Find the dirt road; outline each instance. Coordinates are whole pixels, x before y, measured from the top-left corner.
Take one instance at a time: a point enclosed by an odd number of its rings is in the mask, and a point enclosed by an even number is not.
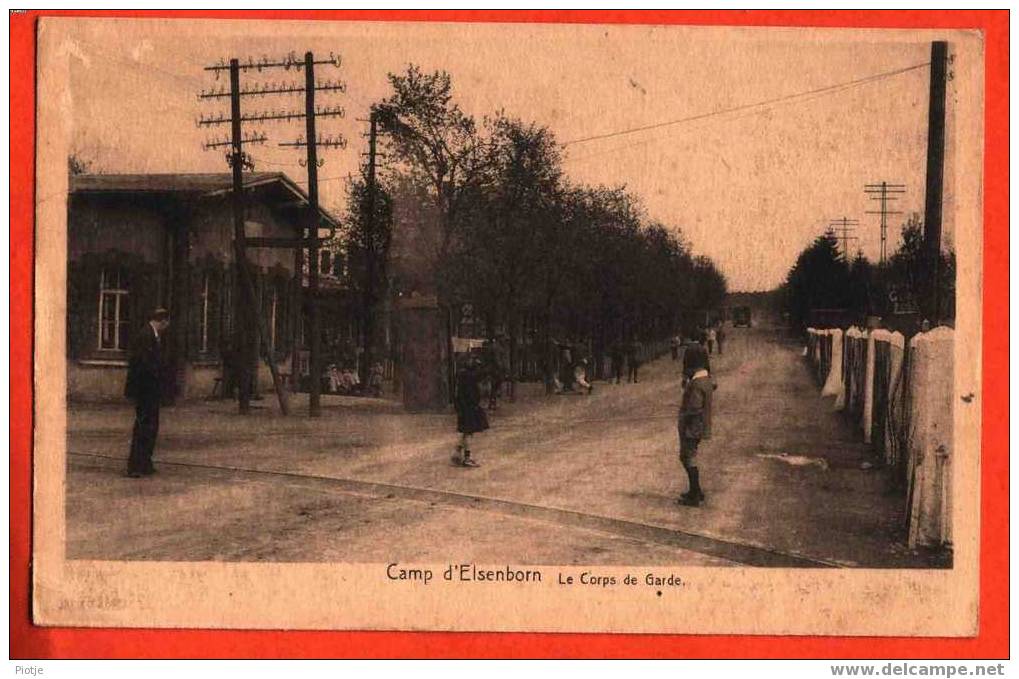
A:
[[[901,497],[887,492],[882,472],[859,469],[866,453],[853,428],[820,397],[795,347],[768,330],[732,329],[723,356],[711,357],[717,383],[715,433],[701,454],[702,477],[709,501],[698,509],[675,504],[686,483],[677,456],[675,420],[680,391],[679,365],[666,357],[644,367],[639,384],[596,383],[594,394],[546,397],[536,385],[522,385],[518,402],[503,405],[473,447],[483,466],[466,470],[449,465],[455,434],[452,414],[405,414],[395,403],[379,400],[327,398],[322,419],[278,416],[267,400],[255,418],[241,419],[228,403],[197,403],[166,410],[157,454],[158,476],[139,480],[120,477],[132,416],[127,407],[77,407],[70,412],[68,487],[68,554],[73,558],[100,558],[324,561],[445,560],[451,557],[479,562],[802,566],[847,565],[882,567],[931,565],[931,557],[901,547]]]

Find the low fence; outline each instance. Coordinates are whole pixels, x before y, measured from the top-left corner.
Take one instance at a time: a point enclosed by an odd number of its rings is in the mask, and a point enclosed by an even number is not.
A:
[[[904,492],[909,546],[949,546],[952,542],[951,523],[951,474],[954,372],[953,365],[954,333],[951,328],[941,327],[915,336],[907,343],[903,334],[882,329],[867,330],[851,327],[845,330],[808,328],[804,353],[824,397],[834,397],[834,407],[856,424],[863,440],[888,469],[896,486]]]

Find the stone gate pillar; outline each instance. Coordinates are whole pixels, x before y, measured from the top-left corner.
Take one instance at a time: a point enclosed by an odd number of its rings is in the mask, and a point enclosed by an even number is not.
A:
[[[435,296],[414,295],[399,299],[397,307],[401,346],[400,350],[401,364],[402,401],[408,410],[431,410],[444,409],[447,404],[445,381],[446,350],[445,326],[443,317]]]

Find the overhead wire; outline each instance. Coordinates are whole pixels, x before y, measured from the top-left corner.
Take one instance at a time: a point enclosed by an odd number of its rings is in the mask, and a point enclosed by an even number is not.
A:
[[[862,82],[855,81],[848,84],[843,84],[826,88],[822,91],[817,91],[784,97],[782,101],[765,104],[759,104],[751,109],[749,105],[740,109],[739,115],[731,115],[725,122],[743,119],[760,114],[769,107],[787,106],[815,101],[824,97],[843,92],[863,84]],[[566,156],[565,161],[575,163],[616,152],[621,153],[637,148],[644,147],[653,142],[673,138],[679,135],[705,128],[716,123],[709,120],[703,124],[662,135],[657,135],[646,139],[575,157]],[[729,115],[732,111],[723,111],[712,115]],[[909,69],[911,71],[930,63],[918,65]],[[900,75],[905,70],[895,73]],[[702,118],[707,120],[708,116]]]
[[[930,61],[901,68],[818,88],[708,112],[686,116],[682,118],[569,140],[560,144],[564,147],[666,127],[713,117],[781,103],[790,100],[836,92],[905,73],[929,66]]]

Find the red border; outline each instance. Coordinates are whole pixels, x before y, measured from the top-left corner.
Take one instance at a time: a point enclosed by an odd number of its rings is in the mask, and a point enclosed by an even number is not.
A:
[[[805,658],[1008,658],[1008,505],[1008,11],[856,11],[765,10],[749,11],[488,11],[466,10],[422,11],[107,11],[35,11],[10,15],[11,171],[11,264],[10,653],[12,658],[189,658],[480,657]],[[981,564],[979,636],[969,639],[557,634],[220,631],[41,628],[30,624],[29,593],[30,577],[32,398],[32,327],[35,23],[39,16],[83,16],[347,20],[602,23],[975,29],[985,32],[986,62],[983,403]]]

